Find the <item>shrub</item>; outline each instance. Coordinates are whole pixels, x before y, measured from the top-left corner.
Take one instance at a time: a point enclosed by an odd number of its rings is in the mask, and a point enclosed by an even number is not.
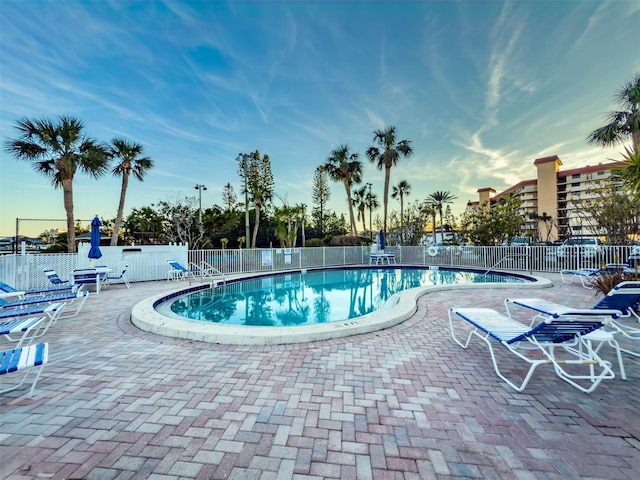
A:
[[[596,290],[596,294],[601,293],[604,295],[608,294],[615,286],[625,281],[636,281],[640,280],[640,276],[637,272],[629,273],[623,273],[623,269],[618,269],[612,272],[600,274],[593,278],[589,279],[588,284],[590,286]]]
[[[305,240],[305,246],[308,247],[319,247],[323,246],[323,240],[319,238],[313,238]]]
[[[360,246],[362,243],[360,237],[356,236],[342,235],[332,237],[328,245],[331,246]]]

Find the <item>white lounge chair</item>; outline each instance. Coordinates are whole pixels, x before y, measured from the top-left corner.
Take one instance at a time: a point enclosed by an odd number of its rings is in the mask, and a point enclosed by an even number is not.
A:
[[[44,315],[39,317],[4,321],[0,322],[0,335],[4,336],[6,339],[12,342],[17,342],[16,348],[18,348],[24,344],[27,344],[28,337],[31,332],[45,320]],[[20,338],[11,338],[11,335],[15,335],[18,334]],[[32,339],[35,338],[36,331],[33,335]]]
[[[627,281],[617,285],[593,306],[587,311],[598,312],[612,310],[617,310],[622,313],[618,318],[614,318],[609,322],[607,328],[585,336],[585,340],[592,342],[600,342],[595,351],[599,351],[604,343],[608,344],[616,351],[622,379],[626,379],[623,361],[620,352],[624,352],[633,356],[640,357],[640,352],[621,347],[613,335],[620,335],[635,341],[640,340],[640,317],[636,310],[640,302],[640,281]],[[510,312],[510,305],[515,305],[537,312],[533,318],[532,323],[538,320],[542,320],[572,309],[571,307],[536,298],[509,298],[505,300],[505,308]]]
[[[45,268],[43,271],[51,283],[56,286],[63,286],[67,285],[70,286],[72,285],[69,280],[64,280],[60,278],[55,270],[51,268]]]
[[[80,291],[68,293],[62,293],[51,295],[46,295],[23,297],[13,301],[8,301],[0,298],[0,309],[17,308],[33,305],[53,303],[65,301],[67,308],[63,318],[70,318],[77,315],[88,298],[88,292],[81,290]],[[70,306],[73,310],[68,310]]]
[[[21,387],[27,378],[31,369],[36,368],[36,374],[31,383],[31,388],[28,396],[32,396],[35,387],[44,366],[48,361],[48,343],[39,343],[34,345],[2,351],[0,351],[0,379],[4,380],[4,376],[20,370],[25,370],[25,373],[20,382],[11,386],[0,389],[0,394],[12,391]]]
[[[0,321],[5,321],[18,320],[44,316],[43,323],[38,326],[38,330],[34,334],[32,339],[37,338],[45,334],[50,327],[54,325],[61,316],[66,304],[62,301],[57,303],[31,305],[10,309],[0,309]]]
[[[496,374],[512,388],[520,392],[525,389],[535,370],[540,365],[550,363],[559,377],[579,390],[587,393],[591,392],[605,379],[615,378],[610,362],[602,360],[589,342],[584,341],[583,335],[594,331],[622,314],[617,310],[566,310],[533,326],[527,325],[492,309],[484,308],[450,308],[449,313],[450,326],[453,340],[463,348],[467,348],[473,335],[482,339],[488,345]],[[492,339],[516,356],[531,365],[522,382],[518,385],[505,376],[500,370]],[[459,340],[454,326],[456,317],[463,319],[471,325],[472,329],[464,341]],[[568,370],[566,365],[586,366],[587,373],[581,374]]]

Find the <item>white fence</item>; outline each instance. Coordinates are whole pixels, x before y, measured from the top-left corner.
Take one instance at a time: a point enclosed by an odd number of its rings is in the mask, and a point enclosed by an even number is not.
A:
[[[296,270],[311,268],[369,264],[369,247],[329,247],[278,249],[202,250],[189,251],[186,246],[164,245],[160,246],[120,247],[100,247],[103,255],[94,265],[106,265],[115,269],[122,263],[128,263],[127,277],[131,282],[161,280],[166,280],[170,269],[167,260],[175,260],[187,267],[201,266],[205,262],[225,274]],[[528,247],[486,247],[478,246],[450,247],[397,247],[387,247],[387,252],[394,253],[398,264],[459,267],[468,267],[483,270],[503,270],[533,272],[557,272],[561,269],[591,268],[613,263],[625,263],[631,254],[631,246],[603,246],[596,252],[574,247],[560,251],[555,247],[540,246]],[[19,289],[29,289],[47,287],[48,281],[43,273],[43,268],[54,268],[62,278],[70,278],[74,269],[88,267],[91,263],[87,256],[89,244],[80,244],[78,254],[19,253],[0,256],[0,280]]]

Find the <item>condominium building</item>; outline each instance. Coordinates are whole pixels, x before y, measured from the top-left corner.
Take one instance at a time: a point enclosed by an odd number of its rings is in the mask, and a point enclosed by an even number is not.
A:
[[[582,202],[593,197],[593,190],[607,185],[611,180],[612,167],[623,164],[623,162],[613,162],[565,170],[560,170],[562,163],[558,155],[538,159],[533,162],[537,171],[536,179],[524,180],[498,194],[493,188],[482,188],[477,190],[479,198],[477,202],[468,202],[472,206],[491,205],[509,193],[522,201],[521,210],[525,223],[523,228],[533,234],[537,231],[541,240],[550,241],[562,239],[573,236],[593,236],[597,233],[588,228],[592,225],[589,215],[581,207]]]

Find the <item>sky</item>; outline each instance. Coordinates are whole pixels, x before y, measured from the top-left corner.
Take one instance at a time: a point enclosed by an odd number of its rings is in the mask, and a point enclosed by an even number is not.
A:
[[[522,180],[535,178],[534,159],[558,154],[565,169],[621,159],[622,146],[606,149],[586,143],[587,134],[606,123],[607,113],[618,108],[613,95],[640,72],[640,1],[232,1],[88,1],[0,0],[0,236],[15,235],[16,217],[20,219],[20,234],[35,235],[52,228],[65,229],[62,191],[32,169],[31,163],[17,160],[5,151],[6,140],[17,137],[16,121],[72,115],[84,121],[87,135],[105,143],[118,136],[140,144],[155,164],[143,181],[130,180],[124,212],[178,197],[199,195],[194,186],[203,183],[202,208],[222,204],[222,186],[231,182],[239,198],[241,183],[237,170],[237,155],[257,150],[270,156],[275,183],[275,205],[304,203],[310,207],[314,171],[340,144],[360,154],[364,167],[363,179],[382,200],[384,176],[365,156],[375,130],[395,125],[399,139],[409,139],[415,152],[391,170],[391,186],[407,179],[412,189],[405,201],[423,200],[434,191],[445,190],[456,196],[453,213],[462,213],[468,200],[478,200],[477,189],[491,187],[499,192]],[[97,180],[79,172],[74,179],[74,216],[87,223],[96,215],[108,219],[116,216],[121,180],[109,174]],[[346,213],[346,195],[342,183],[331,183],[330,209]],[[389,198],[389,208],[399,210],[398,201]]]

